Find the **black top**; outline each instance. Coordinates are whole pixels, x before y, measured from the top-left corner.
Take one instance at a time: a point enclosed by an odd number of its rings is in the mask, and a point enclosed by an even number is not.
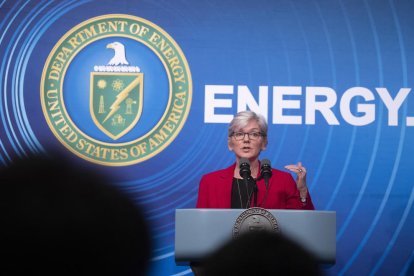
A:
[[[243,179],[238,179],[233,177],[232,187],[231,198],[231,208],[234,209],[245,209],[250,208],[250,202],[252,202],[254,196],[253,191],[255,184],[255,180],[252,178],[250,176],[247,182]]]

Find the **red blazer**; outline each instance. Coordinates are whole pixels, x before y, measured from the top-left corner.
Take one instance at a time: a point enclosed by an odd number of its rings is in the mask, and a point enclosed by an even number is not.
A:
[[[301,201],[299,192],[297,188],[296,183],[290,173],[278,170],[272,168],[272,176],[269,181],[269,193],[263,207],[264,198],[266,191],[265,183],[263,179],[257,181],[258,191],[257,202],[259,207],[267,209],[291,209],[314,210],[314,206],[308,191],[307,201],[304,205]],[[232,181],[236,164],[233,165],[225,169],[220,170],[204,175],[200,182],[196,208],[231,208],[231,201]],[[253,205],[253,199],[251,203]]]

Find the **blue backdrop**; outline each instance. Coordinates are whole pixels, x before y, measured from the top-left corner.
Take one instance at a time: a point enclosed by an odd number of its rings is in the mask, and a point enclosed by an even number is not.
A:
[[[261,156],[270,159],[274,167],[282,169],[284,165],[302,161],[308,170],[308,183],[317,209],[337,211],[337,264],[325,270],[328,275],[404,275],[414,259],[413,181],[414,97],[411,92],[414,80],[414,2],[409,0],[327,0],[185,1],[122,1],[118,0],[16,1],[0,0],[0,165],[9,165],[14,156],[24,156],[30,153],[46,153],[56,147],[84,166],[103,170],[117,178],[117,184],[144,206],[153,230],[155,244],[151,275],[191,275],[188,267],[176,266],[174,260],[174,214],[176,208],[191,208],[195,206],[199,181],[202,174],[230,165],[235,158],[227,149],[227,123],[238,110],[249,108],[263,113],[269,121],[269,147]],[[147,160],[126,166],[106,166],[87,161],[67,150],[51,131],[45,119],[40,98],[40,89],[43,69],[54,46],[73,27],[94,17],[108,14],[125,14],[143,18],[161,28],[179,45],[191,71],[192,99],[187,119],[174,140],[165,148]],[[157,101],[149,101],[147,108],[161,114]],[[68,103],[68,110],[82,118],[84,113],[76,113],[77,105]],[[74,93],[80,93],[75,82],[68,85]],[[66,77],[76,79],[76,70],[72,69]],[[146,76],[156,78],[155,68],[153,73],[146,71]],[[143,114],[143,120],[151,121],[151,114]],[[81,75],[82,66],[73,61]]]

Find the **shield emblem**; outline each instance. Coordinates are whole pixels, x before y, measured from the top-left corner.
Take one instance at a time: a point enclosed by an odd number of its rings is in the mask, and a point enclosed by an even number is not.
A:
[[[124,73],[102,72],[91,72],[90,87],[90,110],[94,123],[108,136],[114,140],[118,139],[130,131],[137,123],[142,113],[143,97],[143,73]]]

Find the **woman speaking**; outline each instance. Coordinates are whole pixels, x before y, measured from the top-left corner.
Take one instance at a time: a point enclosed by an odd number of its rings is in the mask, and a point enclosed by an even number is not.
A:
[[[288,170],[297,174],[296,182],[289,172],[285,172],[271,167],[268,160],[259,161],[259,156],[262,150],[265,150],[268,142],[267,135],[268,126],[264,117],[251,111],[242,111],[235,115],[228,128],[228,149],[234,152],[236,161],[230,167],[206,174],[201,179],[198,193],[197,208],[239,208],[246,209],[252,207],[259,207],[267,209],[294,209],[313,210],[314,208],[306,183],[306,169],[300,162],[295,165],[288,165],[284,167]]]

